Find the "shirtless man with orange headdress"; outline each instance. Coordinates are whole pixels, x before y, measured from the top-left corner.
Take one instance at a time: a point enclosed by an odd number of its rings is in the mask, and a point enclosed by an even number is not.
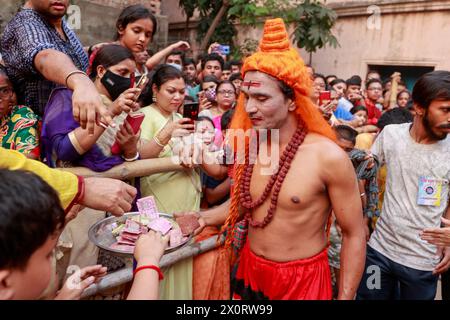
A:
[[[258,52],[245,60],[243,68],[244,81],[241,87],[241,93],[229,134],[229,141],[233,139],[233,130],[278,131],[279,139],[264,139],[257,142],[270,144],[269,149],[278,151],[280,155],[277,168],[272,175],[263,174],[264,169],[269,169],[260,161],[251,162],[251,152],[245,152],[245,161],[235,160],[231,200],[223,205],[197,214],[201,227],[224,224],[223,230],[227,230],[226,247],[231,245],[238,221],[248,227],[247,239],[239,255],[239,263],[232,281],[233,299],[332,299],[331,277],[327,256],[327,223],[333,210],[342,231],[343,239],[341,255],[341,276],[338,299],[353,299],[361,278],[364,266],[366,244],[360,195],[354,169],[346,153],[335,144],[334,133],[309,98],[311,82],[303,62],[298,54],[290,45],[284,23],[280,18],[266,21],[263,38]],[[235,150],[236,154],[243,150]]]

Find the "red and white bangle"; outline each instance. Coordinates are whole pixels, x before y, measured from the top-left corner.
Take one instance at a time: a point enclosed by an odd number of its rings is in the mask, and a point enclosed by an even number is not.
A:
[[[151,269],[156,271],[157,273],[158,271],[159,279],[159,280],[163,280],[164,278],[163,274],[161,270],[158,266],[154,265],[144,265],[146,266],[141,266],[135,269],[133,273],[134,278],[138,272],[145,269]]]

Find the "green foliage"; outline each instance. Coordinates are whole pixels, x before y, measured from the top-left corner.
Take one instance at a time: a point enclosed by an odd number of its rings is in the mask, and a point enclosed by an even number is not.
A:
[[[333,11],[315,0],[305,0],[303,4],[292,10],[293,11],[287,14],[286,19],[289,22],[293,22],[295,26],[295,30],[293,34],[293,41],[299,48],[303,48],[308,52],[313,52],[326,46],[329,45],[335,48],[339,45],[335,36],[333,35],[331,30],[335,23],[338,15]]]

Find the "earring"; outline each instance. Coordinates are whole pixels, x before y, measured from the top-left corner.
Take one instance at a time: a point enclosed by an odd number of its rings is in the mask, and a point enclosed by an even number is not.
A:
[[[157,98],[156,93],[153,93],[152,99],[154,103],[157,103]]]

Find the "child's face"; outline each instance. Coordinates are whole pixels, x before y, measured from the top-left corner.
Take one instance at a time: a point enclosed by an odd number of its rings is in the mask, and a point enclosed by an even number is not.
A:
[[[200,136],[203,141],[206,145],[210,145],[214,140],[215,134],[215,130],[213,126],[209,121],[204,120],[198,122],[196,128],[196,133],[200,134]]]
[[[27,265],[24,270],[15,269],[11,270],[0,270],[0,275],[3,280],[2,283],[6,283],[6,286],[0,284],[0,299],[29,300],[38,299],[48,286],[51,278],[52,270],[51,258],[53,250],[57,244],[58,236],[54,236],[48,237],[47,241],[38,249],[34,252],[28,261]],[[9,274],[5,277],[3,277],[5,271]]]
[[[361,110],[357,112],[354,115],[355,118],[360,119],[364,126],[367,122],[367,120],[368,116],[366,112],[367,111]]]

